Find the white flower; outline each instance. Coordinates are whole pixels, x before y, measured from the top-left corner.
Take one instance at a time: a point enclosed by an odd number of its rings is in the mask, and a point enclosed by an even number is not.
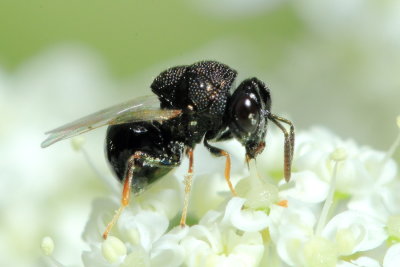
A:
[[[242,210],[245,200],[240,198],[233,198],[227,203],[225,213],[213,211],[208,212],[198,224],[190,228],[186,236],[180,244],[186,249],[186,257],[185,264],[188,266],[257,266],[262,259],[264,248],[262,236],[259,231],[265,229],[268,225],[268,219],[265,213],[256,211],[246,210]]]
[[[277,245],[278,253],[283,260],[290,266],[317,266],[323,262],[327,266],[334,266],[341,256],[346,256],[355,254],[355,253],[373,249],[381,245],[387,236],[384,230],[384,225],[372,218],[352,211],[347,211],[339,214],[332,218],[322,231],[321,235],[317,235],[314,231],[316,219],[312,211],[308,209],[303,209],[296,207],[292,208],[288,207],[279,217],[274,218],[277,228],[277,232],[271,233],[273,240]]]
[[[101,231],[105,226],[104,222],[99,223],[100,228],[95,231],[96,226],[94,222],[98,221],[101,211],[111,209],[110,201],[99,200],[94,203],[94,211],[84,234],[84,238],[90,246],[90,251],[83,252],[83,260],[86,266],[106,266],[110,263],[123,266],[140,256],[143,262],[152,266],[180,266],[184,263],[188,266],[224,266],[257,266],[263,256],[264,248],[262,237],[259,231],[268,228],[268,217],[265,213],[260,211],[242,210],[245,200],[240,198],[232,198],[226,206],[225,211],[209,211],[196,226],[182,228],[178,226],[166,233],[168,225],[168,218],[159,212],[143,210],[135,206],[125,211],[118,221],[117,230],[105,241],[101,240]],[[117,207],[115,202],[113,209]]]
[[[201,193],[196,191],[205,187],[193,188],[193,197],[190,202],[189,219],[196,224],[182,228],[176,225],[183,194],[182,184],[178,182],[183,172],[180,170],[164,178],[157,184],[135,200],[123,213],[112,233],[111,240],[103,241],[101,235],[107,221],[105,217],[110,217],[119,204],[117,197],[113,200],[99,200],[95,202],[93,212],[85,231],[84,238],[91,248],[82,255],[86,266],[129,266],[134,263],[143,266],[256,266],[270,261],[291,266],[379,266],[380,262],[366,254],[379,249],[390,237],[394,243],[400,241],[400,220],[395,208],[389,209],[390,204],[397,196],[397,165],[383,153],[364,147],[358,147],[353,141],[344,141],[325,130],[315,128],[308,132],[300,132],[296,148],[293,180],[286,185],[267,174],[278,174],[262,164],[263,156],[258,159],[258,173],[252,160],[250,164],[250,173],[240,172],[245,177],[236,184],[236,189],[240,197],[231,197],[227,186],[221,187],[224,182],[222,171],[213,175],[211,179],[219,179],[222,183],[215,183],[219,190],[225,191],[208,204],[208,212],[201,208]],[[396,243],[386,253],[384,266],[388,266],[397,260],[397,247]],[[372,201],[378,198],[382,200],[381,208],[374,214]],[[275,151],[274,155],[269,151],[272,161],[279,161],[283,153]],[[200,208],[201,212],[193,211],[193,207]],[[358,188],[348,187],[359,183]],[[364,178],[369,184],[363,184]],[[240,156],[233,154],[233,159]]]
[[[112,216],[112,212],[117,209],[120,203],[118,198],[110,199],[99,199],[94,202],[92,214],[83,236],[84,240],[90,245],[90,250],[83,253],[83,260],[86,266],[94,266],[93,260],[95,260],[97,265],[101,264],[106,265],[110,263],[119,264],[126,264],[134,259],[141,258],[145,264],[150,261],[150,257],[153,245],[157,241],[165,234],[169,226],[170,220],[176,215],[180,201],[180,197],[175,193],[179,190],[179,186],[171,176],[164,178],[162,189],[158,184],[132,202],[130,206],[124,210],[112,232],[112,239],[114,242],[109,243],[109,240],[103,241],[102,234],[107,224]]]
[[[361,213],[354,211],[345,211],[337,215],[330,220],[322,232],[322,236],[330,240],[335,241],[339,255],[345,256],[353,254],[357,252],[369,250],[373,249],[379,246],[387,239],[387,235],[384,230],[384,224],[373,218]]]

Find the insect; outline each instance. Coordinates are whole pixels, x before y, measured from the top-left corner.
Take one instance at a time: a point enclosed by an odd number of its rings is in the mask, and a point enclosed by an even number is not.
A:
[[[284,134],[284,176],[287,182],[290,178],[295,136],[293,122],[271,113],[271,100],[270,91],[263,82],[256,78],[245,79],[234,91],[233,83],[238,73],[226,65],[215,61],[202,61],[193,64],[169,68],[157,76],[150,87],[155,95],[142,97],[97,112],[50,131],[48,137],[40,146],[46,147],[58,141],[72,137],[108,124],[106,139],[106,157],[113,172],[123,185],[121,203],[119,208],[103,234],[105,240],[124,208],[128,205],[132,193],[138,194],[144,191],[146,187],[162,177],[180,164],[185,155],[189,158],[188,179],[192,177],[194,163],[193,152],[196,145],[202,142],[212,155],[225,158],[225,178],[232,194],[237,194],[230,180],[230,156],[228,152],[210,143],[236,138],[245,148],[247,161],[254,158],[264,150],[268,119],[277,125]],[[190,188],[190,183],[186,183],[184,203],[180,224],[185,226]],[[291,126],[289,132],[281,123]]]

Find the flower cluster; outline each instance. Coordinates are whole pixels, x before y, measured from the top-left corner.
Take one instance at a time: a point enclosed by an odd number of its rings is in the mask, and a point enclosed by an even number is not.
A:
[[[387,153],[360,146],[351,140],[342,140],[325,129],[314,128],[297,134],[292,177],[289,183],[282,181],[283,152],[278,140],[278,133],[271,132],[269,138],[271,144],[265,153],[257,158],[257,162],[251,161],[249,167],[234,173],[238,197],[230,197],[228,186],[222,187],[224,180],[221,173],[200,175],[198,185],[194,184],[189,207],[188,227],[180,228],[179,223],[183,192],[181,175],[179,171],[164,178],[143,194],[137,197],[123,213],[106,241],[101,238],[106,225],[119,205],[119,196],[95,200],[83,237],[89,248],[82,256],[85,266],[310,266],[354,266],[397,266],[400,262],[400,181],[397,171],[397,165],[391,157],[394,147]],[[226,144],[227,149],[236,145],[233,141]],[[201,184],[201,180],[209,186],[206,190]],[[233,159],[241,156],[233,154]]]

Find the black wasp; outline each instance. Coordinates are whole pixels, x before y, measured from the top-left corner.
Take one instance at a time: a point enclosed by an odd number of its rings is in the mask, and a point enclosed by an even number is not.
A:
[[[188,179],[191,179],[193,168],[193,151],[196,144],[202,142],[214,156],[226,158],[225,171],[225,178],[233,195],[237,195],[230,181],[230,156],[227,152],[209,143],[235,138],[246,148],[246,160],[252,159],[262,152],[265,146],[264,140],[267,132],[267,121],[270,120],[282,130],[285,136],[284,149],[284,176],[287,182],[290,178],[294,144],[294,127],[290,121],[271,113],[271,100],[270,91],[263,82],[256,78],[245,79],[231,95],[232,85],[238,73],[226,65],[213,61],[202,61],[191,65],[172,67],[161,73],[151,84],[152,92],[156,95],[137,98],[128,102],[105,109],[50,131],[47,139],[42,143],[42,147],[46,147],[56,142],[91,130],[104,125],[109,125],[106,138],[106,156],[115,175],[123,184],[121,205],[113,219],[108,225],[103,235],[105,239],[124,208],[128,205],[131,191],[135,194],[142,192],[147,186],[165,175],[175,167],[179,166],[185,153],[189,159]],[[185,187],[185,201],[180,224],[185,226],[190,185],[190,180]],[[281,122],[291,125],[289,133]]]

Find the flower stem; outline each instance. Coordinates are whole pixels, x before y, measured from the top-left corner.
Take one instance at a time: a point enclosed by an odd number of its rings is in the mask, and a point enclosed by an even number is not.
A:
[[[333,199],[335,188],[336,177],[337,171],[338,161],[335,161],[332,175],[330,183],[328,195],[325,202],[323,207],[321,213],[315,232],[316,236],[320,236],[322,230],[326,223],[329,211],[333,203]]]

